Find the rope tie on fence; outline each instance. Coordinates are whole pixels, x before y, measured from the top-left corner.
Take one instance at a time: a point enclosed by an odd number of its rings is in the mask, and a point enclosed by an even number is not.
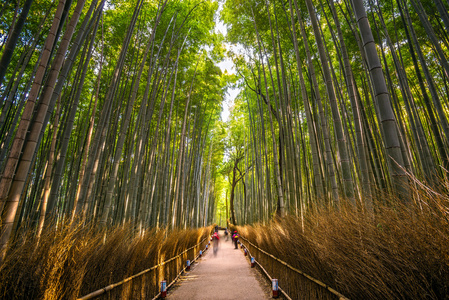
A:
[[[294,267],[290,265],[286,262],[265,251],[252,243],[247,239],[241,236],[239,237],[242,239],[259,251],[275,260],[291,270],[303,276],[309,280],[315,283],[324,288],[333,294],[337,296],[341,300],[349,300],[349,298],[348,298],[326,284],[315,278]],[[271,280],[271,278],[264,268],[256,261],[257,265],[258,264]],[[286,295],[284,291],[282,292]]]
[[[183,255],[187,252],[191,250],[200,245],[208,239],[209,237],[207,236],[201,241],[195,245],[185,250],[181,253],[176,256],[169,259],[159,264],[147,269],[140,272],[121,281],[107,286],[86,295],[77,299],[78,300],[85,300],[92,299],[115,288],[116,287],[145,274],[166,264],[174,260]],[[173,284],[179,277],[179,273],[178,275],[175,279],[167,288]],[[199,257],[197,256],[192,262],[196,260]],[[180,272],[182,273],[185,269],[185,268]],[[156,298],[159,297],[159,293],[156,297]]]

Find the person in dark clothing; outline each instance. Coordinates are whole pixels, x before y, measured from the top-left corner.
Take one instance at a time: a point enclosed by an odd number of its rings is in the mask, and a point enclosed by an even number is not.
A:
[[[232,238],[233,240],[235,245],[235,249],[238,249],[237,242],[238,244],[238,239],[239,235],[238,235],[237,231],[234,231],[234,235],[233,233]]]

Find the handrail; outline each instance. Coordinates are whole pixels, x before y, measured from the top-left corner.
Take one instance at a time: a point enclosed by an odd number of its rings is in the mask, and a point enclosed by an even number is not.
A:
[[[187,267],[184,267],[177,275],[175,279],[169,284],[168,284],[166,289],[168,290],[178,279],[183,272],[185,272],[185,271]],[[157,294],[152,300],[156,300],[157,299],[161,296],[161,292]],[[199,254],[190,262],[192,263],[196,261],[200,256]],[[204,241],[209,238],[206,238],[198,244],[195,246],[197,246],[204,242]],[[203,252],[205,252],[207,248],[205,248]]]
[[[300,270],[290,265],[286,262],[265,251],[252,243],[247,239],[241,236],[238,237],[249,243],[250,245],[258,250],[264,254],[279,262],[280,263],[293,271],[303,276],[313,282],[317,284],[326,289],[333,294],[339,297],[340,300],[349,300],[349,298],[348,298],[326,284],[317,279],[316,279]],[[266,272],[265,270],[266,274],[269,274]],[[260,266],[259,262],[258,265]]]
[[[271,282],[272,280],[272,278],[262,265],[257,261],[255,259],[254,263],[255,262],[268,278]],[[288,300],[293,300],[279,285],[278,287],[279,289],[284,296]],[[249,257],[252,257],[251,253],[247,247],[244,247],[247,249]],[[249,243],[250,243],[249,241],[245,239]],[[257,249],[260,250],[262,249]]]
[[[210,237],[205,237],[204,239],[195,245],[185,250],[181,253],[176,256],[169,259],[159,264],[147,269],[140,272],[121,281],[107,286],[98,290],[97,290],[77,299],[78,300],[85,300],[92,299],[113,289],[116,287],[121,285],[133,279],[160,267],[176,259],[184,254],[189,251],[200,245]],[[179,277],[179,273],[178,275],[175,279],[170,285]],[[198,257],[198,256],[193,260],[194,262]],[[185,269],[185,268],[181,271],[182,273]]]

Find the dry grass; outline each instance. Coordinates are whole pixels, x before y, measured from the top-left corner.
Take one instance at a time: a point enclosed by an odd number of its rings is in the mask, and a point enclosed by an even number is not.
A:
[[[140,236],[130,225],[99,232],[95,232],[84,227],[75,227],[68,224],[57,229],[53,226],[45,230],[38,245],[31,231],[18,239],[16,243],[10,247],[8,254],[0,268],[0,299],[74,299],[111,284],[156,265],[164,259],[168,259],[196,244],[203,238],[210,233],[210,228],[171,231],[161,230],[150,230]],[[149,279],[156,286],[152,289],[157,291],[158,281]]]
[[[358,212],[347,207],[339,211],[324,209],[308,216],[302,229],[300,220],[291,217],[281,220],[277,220],[266,226],[260,225],[237,227],[242,236],[247,237],[252,243],[334,288],[351,299],[449,299],[449,197],[424,189],[417,192],[420,196],[420,202],[406,205],[378,206],[375,216],[364,212]]]

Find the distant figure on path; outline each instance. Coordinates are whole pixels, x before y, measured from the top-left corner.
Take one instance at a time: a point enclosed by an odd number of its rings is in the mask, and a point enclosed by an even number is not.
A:
[[[216,256],[218,251],[219,243],[219,235],[217,231],[215,233],[214,231],[213,238],[213,248],[214,256]]]
[[[237,231],[234,231],[234,233],[232,237],[233,240],[235,245],[235,249],[239,249],[238,248],[237,244],[239,235],[238,235]]]
[[[229,234],[227,229],[226,227],[224,233],[226,237],[226,241],[228,241],[228,238]]]

